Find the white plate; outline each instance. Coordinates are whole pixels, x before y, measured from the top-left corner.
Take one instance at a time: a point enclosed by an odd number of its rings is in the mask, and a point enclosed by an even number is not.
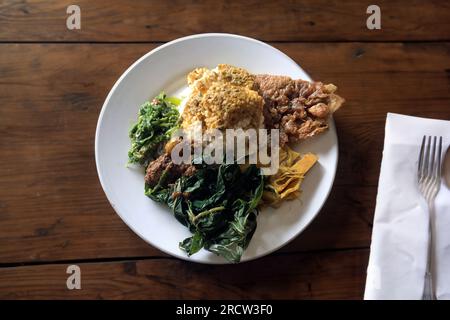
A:
[[[128,150],[130,146],[128,131],[137,118],[139,106],[163,90],[169,94],[179,92],[186,87],[185,78],[188,72],[197,67],[215,67],[219,62],[242,67],[253,73],[266,73],[310,80],[309,76],[290,58],[278,50],[262,42],[249,38],[228,34],[200,34],[179,39],[160,46],[145,55],[128,68],[115,84],[107,97],[100,114],[96,131],[95,152],[97,169],[101,184],[109,201],[117,213],[130,228],[143,239],[160,250],[179,258],[202,263],[227,263],[224,259],[204,250],[190,257],[178,248],[178,243],[190,235],[189,231],[174,218],[170,210],[162,205],[154,202],[144,195],[144,171],[126,167]],[[263,209],[258,216],[258,226],[249,246],[241,260],[246,261],[266,255],[278,249],[299,235],[320,211],[332,187],[337,164],[338,148],[334,124],[331,120],[329,131],[298,146],[297,150],[313,152],[319,156],[319,162],[307,176],[302,186],[303,192],[299,200],[285,202],[279,209]]]

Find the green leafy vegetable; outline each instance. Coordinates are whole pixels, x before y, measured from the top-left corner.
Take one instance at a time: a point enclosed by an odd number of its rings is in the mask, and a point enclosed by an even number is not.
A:
[[[178,126],[179,113],[176,107],[179,103],[179,99],[173,98],[167,98],[165,94],[161,93],[150,102],[144,103],[140,108],[138,119],[137,123],[130,130],[129,135],[131,142],[131,148],[128,153],[129,163],[138,163],[145,166],[153,159],[157,156],[158,152],[162,149],[164,142],[170,139],[171,134]]]
[[[164,178],[163,174],[158,185],[153,188],[146,187],[146,194],[155,201],[166,203],[172,210],[176,218],[192,232],[193,236],[180,242],[180,246],[189,256],[204,248],[219,255],[232,262],[239,262],[253,235],[257,225],[256,220],[258,212],[257,206],[261,198],[264,187],[264,181],[259,169],[253,164],[243,171],[238,164],[223,164],[219,166],[212,166],[200,165],[194,175],[188,177],[184,176],[178,179],[173,185],[166,188],[160,187]]]

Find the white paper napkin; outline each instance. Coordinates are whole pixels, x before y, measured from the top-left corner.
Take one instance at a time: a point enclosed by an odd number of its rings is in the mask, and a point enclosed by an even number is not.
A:
[[[416,177],[418,156],[423,135],[443,136],[443,152],[445,152],[450,142],[450,121],[428,119],[389,113],[386,122],[384,148],[379,181],[369,263],[368,267],[365,294],[365,299],[421,299],[423,293],[428,237],[428,211],[427,206],[418,189]],[[435,284],[437,299],[450,299],[450,190],[442,183],[441,188],[436,198],[435,207],[436,226],[435,241],[436,254],[435,258],[436,266]]]

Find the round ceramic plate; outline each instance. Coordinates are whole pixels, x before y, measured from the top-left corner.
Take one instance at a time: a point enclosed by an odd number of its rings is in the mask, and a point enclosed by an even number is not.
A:
[[[100,114],[96,131],[95,152],[97,169],[101,184],[111,205],[122,219],[133,231],[150,244],[168,254],[191,261],[206,263],[228,263],[223,259],[203,249],[189,258],[178,247],[179,242],[190,236],[190,232],[175,219],[168,208],[151,200],[144,195],[144,170],[133,167],[127,168],[127,152],[130,147],[128,132],[131,126],[136,120],[140,105],[163,91],[170,95],[177,94],[187,87],[186,74],[197,67],[214,67],[221,63],[242,67],[255,74],[285,75],[297,79],[311,80],[309,76],[290,58],[278,50],[262,42],[250,38],[227,34],[200,34],[179,39],[160,46],[145,55],[128,68],[115,84],[107,97]],[[277,209],[267,208],[262,210],[257,218],[258,226],[249,246],[242,257],[242,261],[248,261],[271,253],[289,242],[302,232],[318,213],[326,200],[332,186],[337,165],[338,147],[334,123],[330,119],[330,129],[325,133],[299,145],[295,149],[301,152],[312,152],[318,155],[319,161],[308,174],[302,185],[301,199],[285,202]]]

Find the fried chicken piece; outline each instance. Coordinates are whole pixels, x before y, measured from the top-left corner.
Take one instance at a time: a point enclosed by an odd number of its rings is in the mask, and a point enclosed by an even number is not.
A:
[[[225,64],[219,64],[216,68],[212,69],[203,68],[197,68],[188,74],[187,79],[188,84],[194,92],[198,91],[204,95],[213,82],[225,82],[240,87],[245,87],[251,90],[254,86],[254,78],[256,77],[244,69]]]
[[[290,141],[298,141],[306,139],[325,131],[328,127],[328,118],[334,112],[343,104],[344,99],[334,93],[338,88],[331,84],[325,85],[320,82],[312,82],[301,80],[293,80],[287,76],[257,75],[255,78],[255,87],[258,92],[264,99],[264,107],[263,112],[265,125],[267,129],[276,128],[280,129],[280,144],[283,145]]]
[[[188,74],[188,82],[191,89],[191,94],[185,106],[182,116],[182,128],[189,128],[195,123],[200,122],[205,129],[235,129],[240,128],[244,129],[255,128],[260,128],[264,122],[263,111],[263,99],[256,91],[252,89],[254,85],[254,76],[249,73],[244,69],[223,64],[219,64],[215,69],[198,68]]]
[[[233,129],[241,128],[245,129],[252,128],[259,128],[263,121],[262,111],[263,107],[263,99],[259,96],[257,92],[242,86],[236,86],[223,82],[213,83],[205,94],[201,104],[203,112],[210,116],[205,118],[205,124],[206,128]]]
[[[201,68],[197,68],[190,72],[187,77],[187,82],[189,86],[191,86],[195,83],[194,82],[200,79],[206,75],[206,76],[211,75],[210,70],[206,68],[202,67]]]
[[[233,85],[238,86],[245,87],[251,90],[254,86],[254,80],[255,76],[251,74],[246,70],[242,68],[237,67],[226,64],[219,64],[217,67],[217,71],[219,76],[219,80],[222,81],[227,82]]]

